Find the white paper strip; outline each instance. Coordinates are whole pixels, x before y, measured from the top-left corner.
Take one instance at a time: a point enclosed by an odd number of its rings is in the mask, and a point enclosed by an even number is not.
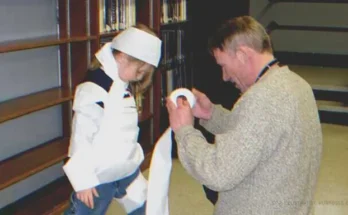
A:
[[[172,149],[172,130],[169,126],[157,142],[154,149],[152,157],[149,171],[148,186],[147,201],[146,210],[146,215],[169,215],[168,191],[169,189],[170,178],[172,163],[171,153]],[[187,89],[183,88],[179,88],[171,93],[170,98],[175,104],[178,97],[181,96],[185,96],[190,104],[191,107],[193,107],[195,103],[195,98],[191,91]]]

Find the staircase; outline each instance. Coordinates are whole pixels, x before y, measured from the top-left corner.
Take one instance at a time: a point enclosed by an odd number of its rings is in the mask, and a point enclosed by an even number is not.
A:
[[[344,125],[348,125],[348,68],[322,67],[318,66],[296,65],[289,65],[289,68],[309,82],[312,87],[315,97],[317,101],[321,122],[324,123]]]
[[[312,87],[318,106],[321,122],[333,124],[348,125],[348,70],[347,51],[344,40],[340,39],[342,35],[348,33],[348,28],[346,23],[339,23],[346,14],[342,8],[347,7],[348,0],[331,1],[329,0],[267,0],[262,10],[255,15],[259,20],[266,19],[265,24],[267,31],[271,36],[275,36],[273,47],[276,52],[275,56],[280,60],[281,64],[287,64],[295,72],[307,80]],[[330,16],[323,17],[319,14],[326,9],[330,11]],[[296,17],[289,17],[285,18],[289,12],[296,13]],[[274,34],[287,30],[287,34],[281,34],[282,38]],[[253,3],[250,7],[259,8],[259,4]],[[308,15],[313,19],[306,19]],[[272,14],[272,10],[278,12]],[[289,46],[289,44],[294,44],[294,46]],[[343,41],[342,43],[337,41]]]

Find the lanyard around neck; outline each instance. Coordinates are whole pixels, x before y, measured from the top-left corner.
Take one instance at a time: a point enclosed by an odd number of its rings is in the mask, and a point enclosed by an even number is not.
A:
[[[272,66],[279,62],[277,59],[274,59],[268,63],[261,71],[256,79],[255,83],[256,82],[270,69],[271,65]]]

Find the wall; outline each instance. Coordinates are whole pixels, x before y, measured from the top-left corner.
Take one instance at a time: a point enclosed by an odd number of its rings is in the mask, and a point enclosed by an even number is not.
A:
[[[272,20],[281,25],[309,26],[330,27],[342,27],[348,28],[348,1],[345,3],[278,3],[274,4],[266,10],[269,0],[250,0],[250,15],[256,18],[266,27]],[[347,40],[348,32],[303,31],[293,30],[274,30],[271,34],[275,51],[282,51],[306,53],[337,54],[348,54],[348,44]]]

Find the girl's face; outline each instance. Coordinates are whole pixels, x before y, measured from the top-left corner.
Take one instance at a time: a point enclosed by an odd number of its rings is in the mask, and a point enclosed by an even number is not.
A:
[[[149,72],[152,68],[153,70],[153,66],[147,63],[136,60],[130,59],[129,57],[125,56],[122,61],[117,63],[119,63],[119,73],[120,79],[126,82],[134,82],[142,80],[146,72]]]

